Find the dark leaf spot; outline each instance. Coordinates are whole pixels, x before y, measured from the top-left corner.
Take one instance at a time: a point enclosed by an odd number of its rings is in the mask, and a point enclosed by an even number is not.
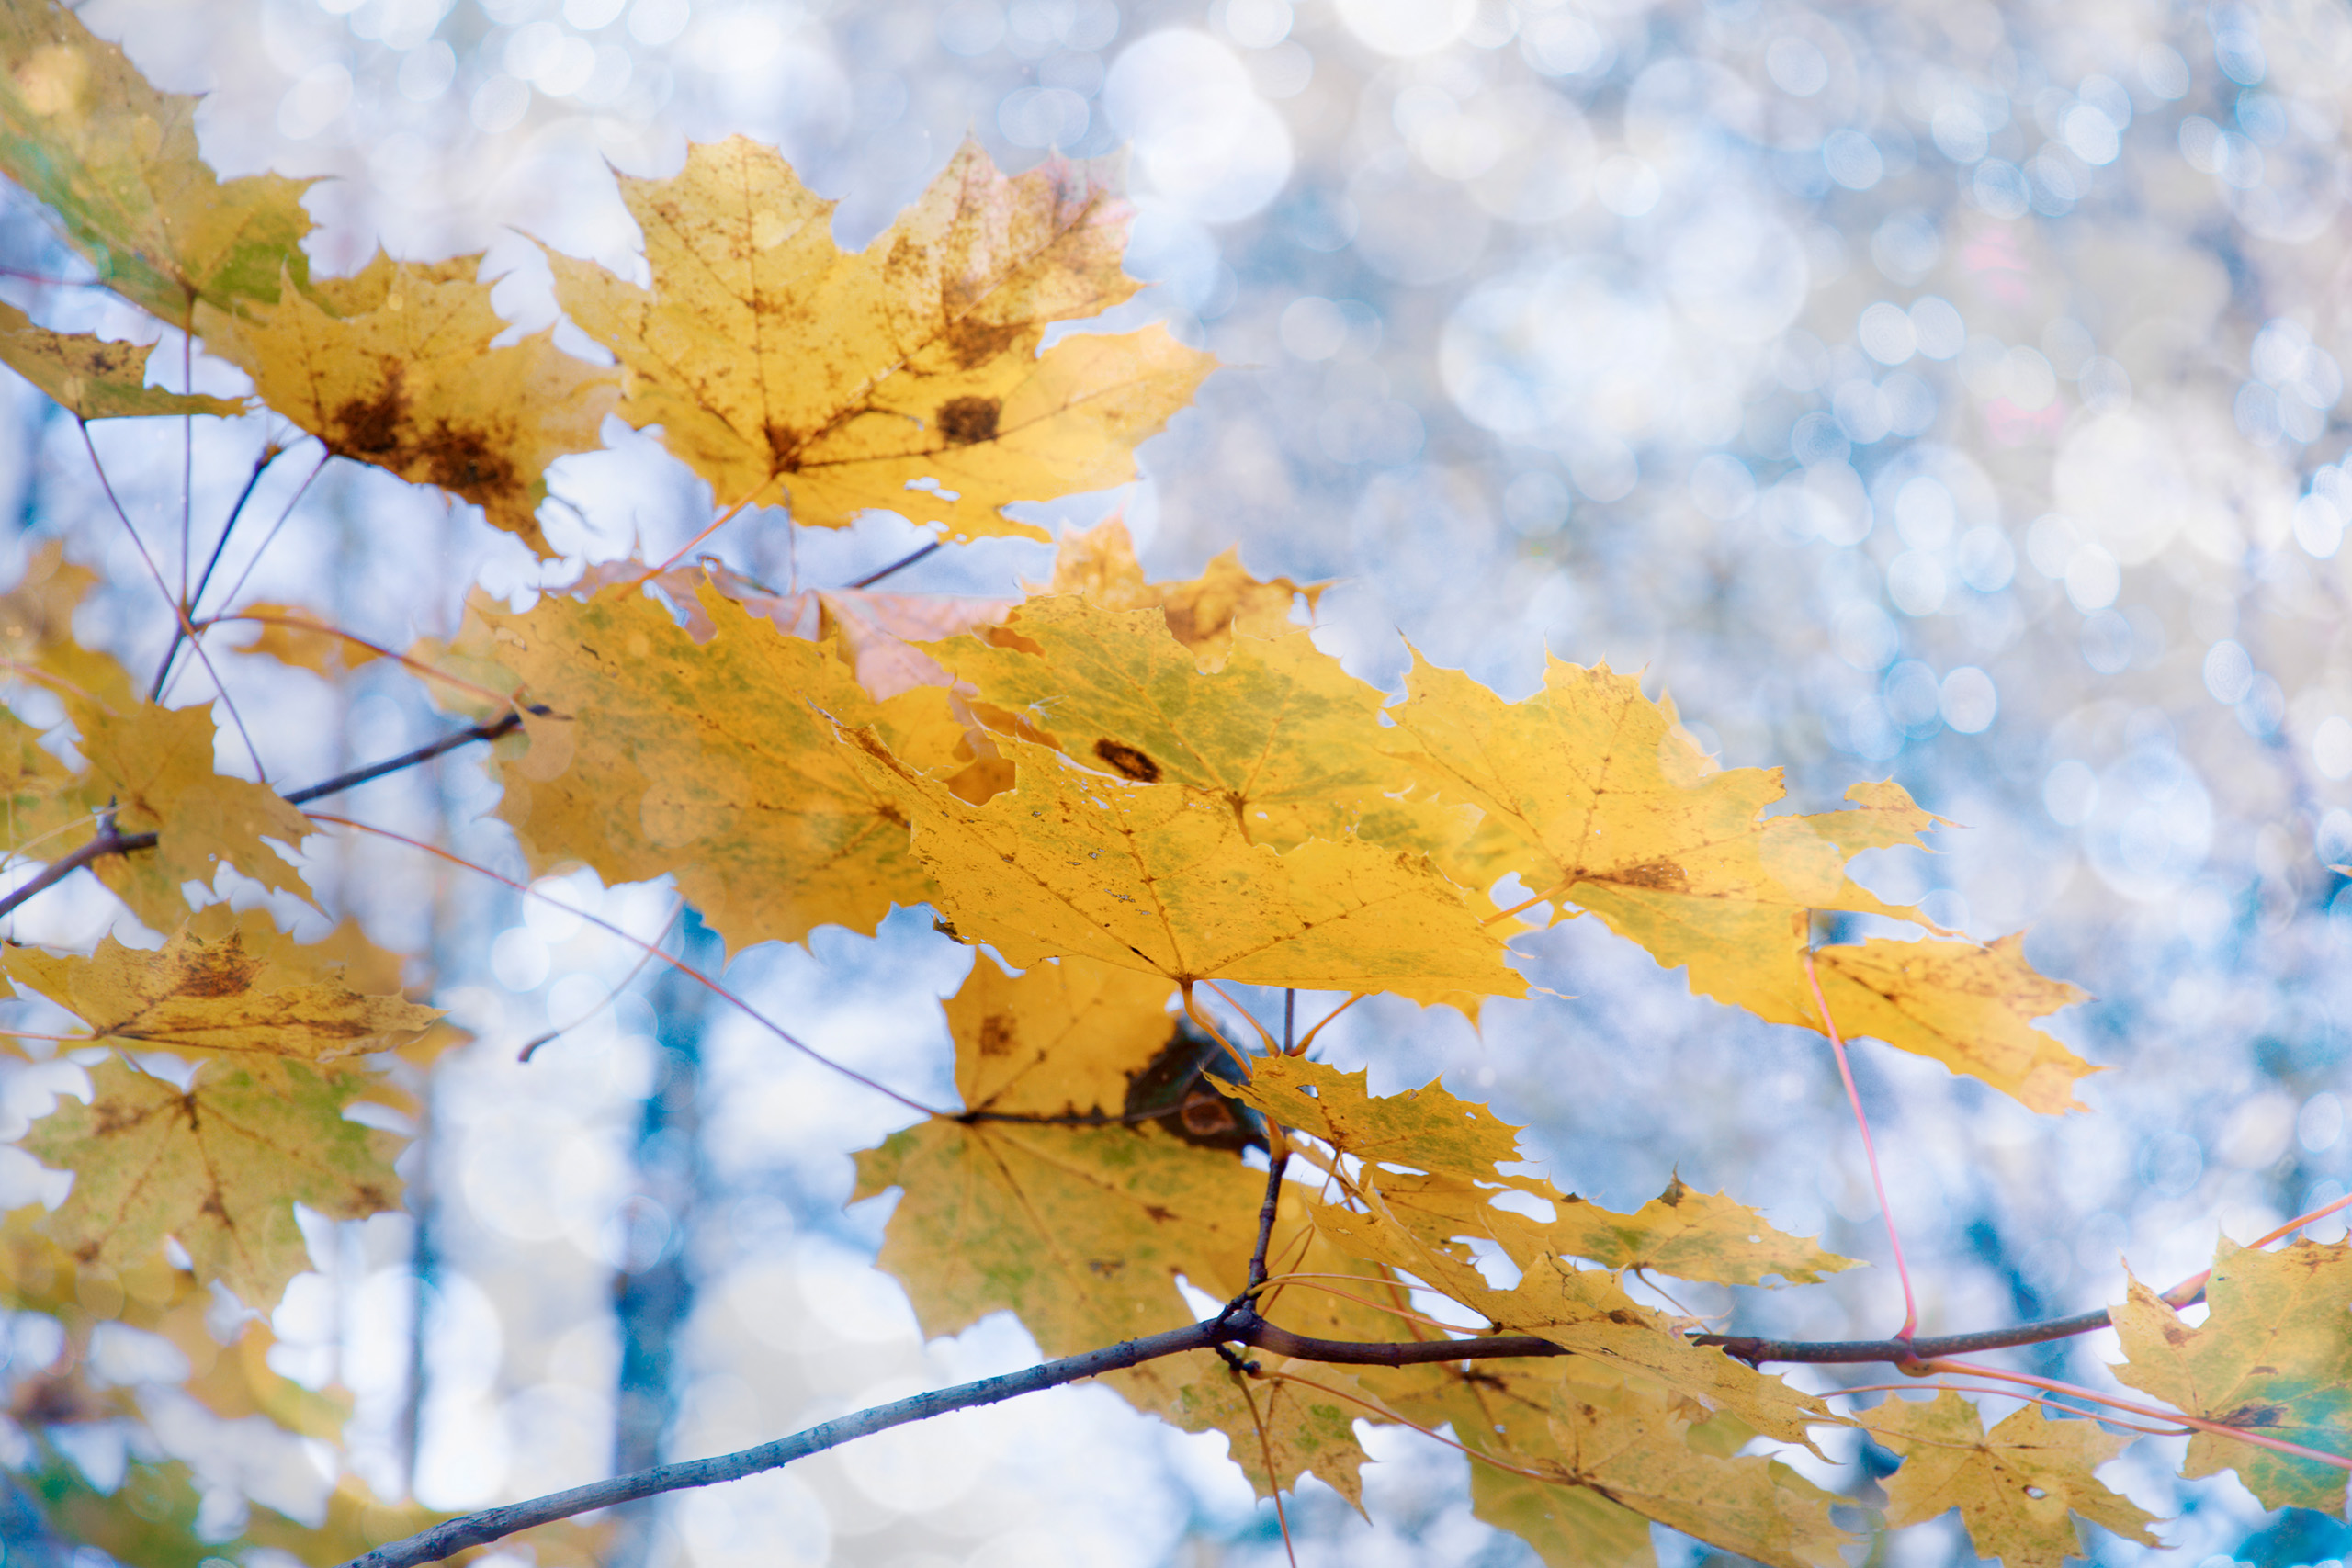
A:
[[[1129,780],[1148,784],[1159,782],[1162,776],[1159,765],[1142,750],[1105,737],[1097,740],[1092,747],[1093,754],[1116,773]]]
[[[978,1047],[980,1055],[985,1058],[1001,1057],[1012,1054],[1017,1037],[1017,1031],[1012,1018],[1002,1014],[989,1014],[982,1020]]]
[[[938,430],[950,445],[967,445],[991,440],[998,433],[1000,404],[997,400],[970,396],[954,398],[938,407],[935,422]]]

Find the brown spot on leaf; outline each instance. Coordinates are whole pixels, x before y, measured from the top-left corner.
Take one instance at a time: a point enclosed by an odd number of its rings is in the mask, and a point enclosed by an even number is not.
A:
[[[351,455],[375,459],[399,448],[406,405],[401,368],[396,362],[387,365],[385,380],[373,399],[352,398],[335,410],[329,423],[335,434],[335,446]]]
[[[1164,1224],[1175,1220],[1177,1216],[1172,1212],[1156,1204],[1145,1205],[1144,1213],[1156,1223]]]
[[[946,335],[945,344],[960,367],[968,369],[985,363],[1000,355],[1029,329],[1021,325],[988,322],[967,319],[957,323]],[[989,415],[992,433],[994,421],[994,407],[991,403]],[[978,401],[983,400],[957,400]]]
[[[1001,406],[998,400],[973,396],[963,396],[949,400],[937,409],[934,425],[950,445],[969,445],[994,439],[997,434]]]
[[[1120,775],[1133,781],[1148,784],[1159,782],[1162,775],[1160,766],[1146,753],[1136,748],[1107,738],[1097,739],[1091,750],[1094,755]]]
[[[518,487],[514,468],[478,429],[458,427],[443,423],[417,451],[435,483],[475,499],[509,492]]]
[[[1622,886],[1664,890],[1679,891],[1688,886],[1688,874],[1682,867],[1671,862],[1658,861],[1617,867],[1599,879]]]
[[[1004,1014],[992,1013],[982,1019],[978,1045],[980,1055],[985,1058],[1001,1057],[1012,1054],[1017,1037],[1017,1032],[1013,1019]]]

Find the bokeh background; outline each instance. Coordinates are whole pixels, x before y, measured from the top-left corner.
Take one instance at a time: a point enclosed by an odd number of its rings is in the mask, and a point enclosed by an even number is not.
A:
[[[2024,930],[2036,964],[2098,994],[2053,1027],[2096,1062],[2088,1115],[2041,1120],[1925,1062],[1863,1046],[1857,1062],[1930,1329],[1970,1329],[2116,1301],[2129,1267],[2159,1287],[2345,1187],[2352,835],[2352,643],[2344,623],[2351,14],[2336,4],[1516,0],[90,0],[80,14],[166,87],[204,91],[203,148],[221,172],[311,175],[317,267],[486,251],[518,333],[555,319],[541,245],[641,268],[610,173],[669,174],[690,141],[741,132],[778,144],[861,246],[972,136],[1005,166],[1125,151],[1142,294],[1112,324],[1163,318],[1228,366],[1144,453],[1142,483],[1029,511],[1062,526],[1122,510],[1156,576],[1190,575],[1229,543],[1259,574],[1326,581],[1319,635],[1363,675],[1395,685],[1413,647],[1518,697],[1553,654],[1641,671],[1727,765],[1781,765],[1804,810],[1889,774],[1952,822],[1937,852],[1866,856],[1863,880],[1982,938]],[[897,1286],[869,1267],[888,1200],[846,1211],[850,1158],[904,1116],[660,979],[595,926],[381,845],[318,840],[311,883],[427,972],[477,1041],[439,1073],[411,1157],[412,1214],[311,1231],[317,1263],[273,1317],[280,1370],[356,1398],[348,1463],[381,1493],[464,1508],[592,1479],[621,1458],[708,1453],[1035,1355],[1008,1320],[925,1346]],[[1525,942],[1532,977],[1577,999],[1490,1004],[1484,1032],[1406,1006],[1361,1008],[1326,1039],[1388,1089],[1437,1077],[1519,1122],[1561,1185],[1631,1208],[1679,1175],[1879,1266],[1804,1292],[1678,1292],[1744,1329],[1821,1337],[1889,1332],[1902,1310],[1856,1138],[1821,1043],[1717,1007],[1585,921]],[[1282,1545],[1215,1438],[1180,1436],[1077,1388],[890,1434],[752,1483],[684,1496],[615,1548],[624,1565],[1272,1563]],[[514,598],[636,549],[666,554],[711,515],[690,475],[615,422],[607,452],[559,463],[545,516],[557,564],[380,474],[291,452],[269,469],[222,575],[392,643],[453,629],[468,583]],[[922,1096],[948,1091],[939,1010],[970,959],[909,911],[870,940],[834,931],[741,956],[729,980],[813,1043]],[[9,377],[0,435],[11,561],[52,536],[109,575],[76,632],[151,662],[170,626],[71,425]],[[1520,1564],[1532,1554],[1470,1518],[1459,1457],[1393,1430],[1370,1437],[1369,1522],[1311,1483],[1291,1508],[1302,1562]],[[303,781],[424,741],[450,723],[381,666],[334,682],[223,652],[221,676],[280,779]],[[334,1456],[216,1420],[157,1383],[152,1436],[102,1422],[73,1432],[75,1460],[102,1483],[139,1443],[189,1456],[223,1531],[251,1499],[315,1511]],[[2232,1477],[2178,1484],[2154,1438],[2107,1473],[2171,1523],[2165,1562],[2290,1564],[2346,1557],[2352,1530],[2319,1514],[2265,1515]],[[480,761],[461,756],[357,793],[352,811],[519,872]],[[897,519],[803,536],[774,513],[734,524],[712,548],[765,581],[841,584],[922,541]],[[52,324],[156,333],[91,291],[19,197],[0,217],[0,291]],[[98,431],[107,472],[173,564],[182,518],[181,446],[130,423]],[[200,555],[277,422],[259,415],[198,432],[189,549]],[[1001,594],[1048,573],[1047,547],[1007,541],[941,552],[892,580],[903,590]],[[86,874],[15,917],[17,941],[141,938]],[[550,891],[649,938],[670,928],[673,897],[577,875]],[[63,1059],[0,1077],[11,1134],[80,1079]],[[2103,1336],[2007,1356],[2019,1368],[2101,1384]],[[127,1332],[106,1338],[101,1376],[168,1381],[169,1353]],[[1882,1562],[1970,1561],[1950,1520],[1894,1539]],[[58,1180],[8,1154],[0,1197],[55,1200]],[[39,1367],[54,1331],[14,1323],[12,1374]],[[1668,1564],[1709,1554],[1661,1529]],[[2154,1556],[2100,1535],[2102,1562]]]

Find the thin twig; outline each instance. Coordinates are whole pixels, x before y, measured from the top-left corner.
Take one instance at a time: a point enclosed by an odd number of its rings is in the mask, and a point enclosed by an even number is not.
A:
[[[122,835],[108,829],[47,866],[42,872],[0,898],[0,918],[5,918],[28,900],[61,882],[72,873],[110,854],[126,853],[156,846],[157,835],[153,832]]]
[[[921,561],[940,549],[944,541],[934,539],[903,557],[848,584],[854,591],[865,589]]]
[[[168,582],[117,494],[98,456],[85,419],[79,421],[79,429],[104,493],[134,545],[163,598],[173,607],[179,626],[212,682],[249,755],[259,781],[267,784],[267,770],[233,700],[230,698],[209,655],[196,635],[187,607],[173,596]]]
[[[218,564],[235,525],[267,468],[283,448],[266,444],[232,506],[203,570],[186,595],[183,607],[192,622],[197,605]],[[176,625],[170,643],[153,678],[147,700],[152,704],[159,702],[175,658],[186,635]]]

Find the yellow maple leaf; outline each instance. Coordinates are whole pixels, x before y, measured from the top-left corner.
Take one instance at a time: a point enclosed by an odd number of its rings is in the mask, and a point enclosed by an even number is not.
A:
[[[318,437],[334,455],[373,464],[412,481],[436,485],[481,506],[487,519],[544,555],[548,550],[534,513],[545,494],[544,469],[559,456],[599,447],[601,421],[618,398],[619,373],[571,357],[553,345],[551,328],[504,347],[491,344],[509,325],[491,309],[491,286],[475,280],[479,255],[430,265],[394,262],[380,253],[358,276],[285,289],[277,303],[229,311],[203,306],[195,323],[209,349],[248,371],[263,401]]]
[[[233,415],[243,412],[240,404],[221,398],[176,392],[145,384],[145,371],[153,346],[104,340],[92,333],[63,333],[37,325],[19,310],[0,301],[0,358],[61,405],[83,419],[182,414]]]
[[[1471,1494],[1476,1517],[1521,1537],[1554,1568],[1656,1568],[1648,1522],[1665,1523],[1741,1557],[1790,1568],[1827,1568],[1843,1540],[1827,1513],[1837,1500],[1775,1461],[1716,1452],[1697,1441],[1691,1418],[1704,1410],[1645,1380],[1587,1365],[1574,1357],[1537,1361],[1492,1360],[1431,1369],[1442,1375],[1389,1398],[1401,1412],[1426,1427],[1450,1423],[1458,1439],[1473,1450]],[[1382,1391],[1389,1374],[1366,1373],[1367,1386]]]
[[[158,952],[130,949],[107,936],[91,956],[49,954],[28,947],[0,952],[0,966],[12,978],[81,1018],[96,1038],[188,1053],[220,1053],[320,1062],[408,1045],[441,1017],[439,1010],[410,1003],[396,995],[365,995],[345,984],[344,965],[291,942],[262,909],[237,913],[215,904],[187,919]]]
[[[1169,1041],[1175,1027],[1168,1008],[1174,988],[1165,978],[1076,958],[1035,965],[1018,976],[1008,976],[991,959],[977,954],[971,974],[944,1009],[956,1049],[955,1081],[967,1110],[1008,1113],[1121,1113],[1134,1077]]]
[[[2094,1419],[2051,1421],[2030,1404],[1985,1431],[1976,1405],[1948,1389],[1927,1403],[1892,1398],[1861,1417],[1875,1438],[1905,1460],[1887,1482],[1887,1527],[1896,1529],[1926,1521],[1957,1507],[1979,1558],[1998,1558],[2007,1568],[2059,1568],[2066,1558],[2094,1555],[2069,1516],[2077,1515],[2142,1546],[2163,1545],[2144,1528],[2155,1518],[2095,1478],[2094,1469],[2114,1458],[2133,1439],[2104,1432]]]
[[[259,635],[234,649],[238,653],[273,659],[278,662],[325,676],[337,675],[376,660],[381,654],[336,632],[302,605],[259,602],[248,604],[231,616],[219,617],[213,624],[258,624]]]
[[[1871,1037],[1938,1061],[2000,1089],[2035,1111],[2050,1113],[2083,1109],[2071,1094],[2074,1081],[2098,1069],[2075,1055],[2031,1021],[2088,998],[2084,990],[2038,974],[2023,955],[2021,932],[1986,945],[1962,942],[1871,940],[1861,944],[1822,947],[1814,954],[1824,996],[1843,1034]],[[1809,998],[1801,1016],[1781,1021],[1815,1022]]]
[[[1212,560],[1200,578],[1187,581],[1148,582],[1123,520],[1114,516],[1088,530],[1068,529],[1058,541],[1053,573],[1047,585],[1029,585],[1033,593],[1055,595],[1079,594],[1109,610],[1160,609],[1170,632],[1208,668],[1220,663],[1236,636],[1274,637],[1288,632],[1295,598],[1304,594],[1311,609],[1323,591],[1323,584],[1297,584],[1285,578],[1258,580],[1241,565],[1238,548],[1229,548]]]
[[[621,586],[585,601],[550,595],[523,614],[482,607],[496,658],[551,715],[526,717],[531,750],[500,769],[507,787],[498,813],[514,827],[535,870],[585,861],[610,882],[646,880],[674,872],[682,892],[734,949],[770,940],[797,941],[817,925],[838,924],[869,933],[895,903],[912,905],[930,897],[930,879],[908,848],[904,816],[893,793],[876,787],[835,738],[833,721],[879,726],[907,753],[949,770],[963,732],[943,688],[922,687],[876,704],[824,646],[782,634],[705,586],[699,604],[713,632],[699,645],[658,602]]]
[[[1047,326],[1105,310],[1140,287],[1119,268],[1128,212],[1093,167],[1054,160],[1009,180],[968,142],[921,198],[863,254],[842,254],[830,237],[831,204],[815,197],[774,151],[740,137],[690,149],[685,168],[671,179],[622,178],[621,195],[644,232],[652,288],[642,290],[591,264],[550,254],[560,299],[575,321],[616,354],[628,376],[619,414],[635,426],[662,425],[668,447],[711,484],[722,505],[788,498],[796,523],[839,527],[876,507],[944,525],[952,536],[1046,534],[1003,515],[1002,504],[1106,487],[1133,477],[1132,448],[1187,401],[1213,363],[1156,326],[1117,336],[1072,336],[1038,354]]]
[[[1779,1022],[1823,1029],[1804,969],[1811,910],[1842,910],[1928,924],[1917,911],[1886,904],[1845,875],[1844,863],[1860,850],[1916,843],[1935,819],[1892,782],[1858,784],[1848,793],[1855,810],[1765,818],[1760,813],[1784,793],[1779,769],[1719,770],[1683,733],[1669,705],[1649,701],[1631,677],[1552,660],[1543,693],[1510,705],[1459,672],[1438,670],[1416,656],[1408,702],[1393,710],[1399,749],[1417,763],[1423,786],[1485,812],[1476,835],[1447,861],[1448,870],[1482,886],[1512,871],[1563,919],[1575,908],[1592,912],[1668,967],[1687,966],[1691,989]],[[1815,953],[1825,995],[1840,1030],[1944,1061],[2047,1112],[2069,1108],[2071,1080],[2093,1069],[2030,1022],[2084,994],[2033,973],[2014,936],[1996,944],[1870,942]]]
[[[299,201],[309,183],[266,175],[220,182],[200,159],[193,120],[197,96],[156,92],[114,45],[96,39],[69,7],[51,0],[16,0],[0,10],[0,169],[55,214],[64,237],[94,265],[106,286],[167,321],[185,327],[197,300],[230,309],[241,301],[277,299],[283,271],[304,276],[300,241],[311,226]]]
[[[1831,1253],[1813,1240],[1781,1233],[1751,1209],[1723,1195],[1701,1192],[1686,1187],[1677,1176],[1662,1195],[1628,1216],[1569,1196],[1558,1201],[1558,1219],[1542,1233],[1555,1249],[1615,1269],[1638,1268],[1694,1280],[1755,1286],[1776,1275],[1792,1284],[1816,1283],[1826,1275],[1863,1265]]]
[[[2301,1240],[2275,1252],[2241,1247],[2225,1237],[2220,1241],[2205,1296],[2210,1309],[2203,1325],[2192,1327],[2154,1292],[2133,1279],[2127,1302],[2111,1310],[2127,1361],[2112,1369],[2118,1379],[2195,1416],[2332,1453],[2352,1457],[2352,1243]],[[2265,1507],[2301,1506],[2345,1517],[2346,1482],[2342,1469],[2200,1430],[2191,1438],[2182,1474],[2193,1479],[2233,1468]]]
[[[1367,1094],[1368,1071],[1347,1072],[1303,1058],[1274,1056],[1254,1064],[1250,1081],[1226,1086],[1226,1091],[1253,1106],[1277,1123],[1324,1140],[1337,1152],[1367,1161],[1476,1179],[1494,1179],[1498,1164],[1520,1160],[1517,1129],[1495,1117],[1486,1107],[1464,1103],[1433,1083],[1420,1089],[1377,1097]]]
[[[85,786],[90,805],[111,807],[119,832],[158,834],[154,850],[105,858],[92,869],[145,923],[159,930],[174,930],[187,912],[182,885],[193,881],[209,886],[223,863],[273,889],[311,897],[299,872],[263,839],[295,844],[312,831],[306,818],[266,784],[214,772],[214,724],[209,705],[170,710],[142,704],[117,708],[69,701],[90,768]]]
[[[375,1087],[370,1078],[286,1062],[264,1076],[241,1066],[206,1064],[187,1091],[113,1060],[92,1068],[92,1102],[66,1100],[23,1139],[20,1145],[46,1163],[75,1173],[72,1194],[46,1221],[46,1228],[78,1261],[119,1267],[146,1260],[171,1236],[186,1249],[200,1280],[219,1280],[256,1309],[271,1310],[293,1275],[311,1266],[292,1207],[298,1201],[333,1219],[354,1219],[398,1208],[401,1183],[390,1164],[403,1140],[345,1118],[345,1109]]]
[[[1181,784],[1142,784],[1083,771],[1044,746],[1007,739],[1000,744],[1016,767],[1016,787],[974,807],[896,757],[876,735],[854,731],[849,750],[876,794],[888,796],[913,828],[913,852],[938,881],[934,902],[968,939],[990,942],[1020,965],[1069,954],[1159,974],[1185,986],[1207,977],[1306,989],[1392,992],[1421,1001],[1449,1001],[1455,994],[1524,995],[1525,980],[1503,963],[1503,943],[1482,927],[1457,890],[1419,856],[1355,841],[1309,841],[1283,854],[1248,842],[1226,801]]]
[[[1205,674],[1158,609],[1114,610],[1077,595],[1033,600],[1014,610],[995,632],[929,644],[926,652],[977,688],[979,698],[1033,723],[1084,764],[1140,783],[1176,783],[1221,798],[1250,841],[1284,849],[1312,838],[1340,838],[1354,826],[1364,807],[1403,795],[1412,783],[1410,771],[1383,747],[1388,734],[1377,720],[1386,694],[1351,676],[1302,629],[1273,638],[1234,638],[1219,671]]]

